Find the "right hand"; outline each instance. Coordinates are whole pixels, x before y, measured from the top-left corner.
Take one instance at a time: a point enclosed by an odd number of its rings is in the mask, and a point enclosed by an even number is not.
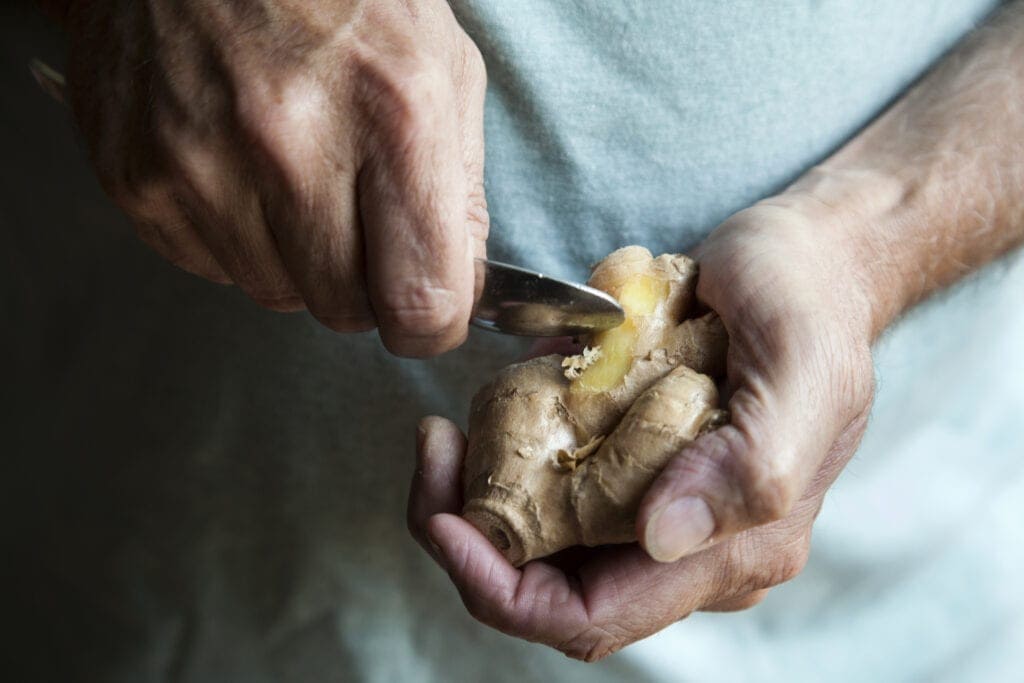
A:
[[[134,222],[140,238],[175,265],[213,281],[236,284],[258,303],[273,310],[308,310],[325,325],[341,333],[378,329],[386,348],[399,355],[430,356],[454,348],[464,340],[474,296],[474,256],[484,256],[488,219],[483,190],[483,102],[486,77],[482,57],[443,0],[336,0],[331,2],[176,0],[86,2],[72,1],[66,23],[71,42],[68,79],[71,104],[103,187]]]

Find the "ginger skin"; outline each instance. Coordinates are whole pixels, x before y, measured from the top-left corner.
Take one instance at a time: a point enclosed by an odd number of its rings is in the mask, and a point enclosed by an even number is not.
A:
[[[476,394],[471,407],[468,450],[463,473],[465,507],[462,513],[516,566],[574,545],[592,546],[636,541],[635,513],[645,491],[674,454],[701,434],[728,421],[721,409],[715,382],[724,375],[727,335],[716,313],[688,318],[694,310],[697,264],[685,256],[665,255],[655,258],[642,247],[626,247],[611,254],[596,267],[588,284],[613,294],[628,313],[624,324],[581,341],[601,353],[584,358],[549,355],[506,367]]]

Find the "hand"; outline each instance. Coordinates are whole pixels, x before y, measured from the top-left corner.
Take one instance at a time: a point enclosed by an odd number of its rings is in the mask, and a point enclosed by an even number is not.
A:
[[[119,0],[101,3],[71,2],[65,23],[71,39],[68,94],[103,187],[134,221],[139,237],[166,258],[186,270],[218,282],[234,282],[261,306],[284,311],[306,308],[323,323],[342,333],[379,328],[383,343],[394,353],[413,356],[433,355],[457,346],[465,337],[474,295],[473,257],[484,255],[488,221],[483,191],[483,103],[486,75],[480,55],[443,0],[340,0],[334,2],[166,0],[142,3]]]
[[[642,544],[585,549],[515,569],[476,529],[457,516],[462,506],[459,472],[466,442],[454,424],[436,417],[422,422],[418,464],[410,496],[408,519],[411,532],[449,573],[469,611],[479,620],[511,635],[548,644],[577,659],[597,660],[698,610],[738,610],[757,604],[771,587],[795,577],[806,561],[813,523],[827,489],[854,452],[865,427],[874,384],[866,297],[860,294],[852,253],[829,228],[826,216],[812,216],[782,201],[766,202],[733,217],[712,234],[699,250],[701,265],[698,296],[720,314],[730,334],[728,378],[732,424],[702,437],[672,460],[646,495],[638,514],[637,532]]]

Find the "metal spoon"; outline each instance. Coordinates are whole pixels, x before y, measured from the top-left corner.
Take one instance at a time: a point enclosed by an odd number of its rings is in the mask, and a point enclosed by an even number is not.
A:
[[[622,324],[625,318],[623,310],[616,300],[606,293],[587,286],[549,277],[543,274],[503,263],[476,259],[477,277],[483,279],[482,294],[473,312],[472,324],[481,328],[506,334],[540,337],[573,336],[612,328]]]

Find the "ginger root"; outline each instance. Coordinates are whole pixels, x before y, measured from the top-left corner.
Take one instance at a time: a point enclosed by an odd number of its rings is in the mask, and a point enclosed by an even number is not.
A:
[[[592,546],[636,541],[635,516],[644,493],[672,456],[698,436],[727,422],[727,414],[720,409],[715,380],[724,376],[727,335],[715,312],[694,317],[697,263],[682,255],[665,255],[655,258],[643,247],[627,247],[614,252],[596,266],[588,284],[616,296],[627,312],[623,325],[585,338],[586,349],[578,356],[549,355],[506,367],[475,395],[471,408],[468,449],[463,474],[465,504],[463,514],[516,566],[574,545]]]

